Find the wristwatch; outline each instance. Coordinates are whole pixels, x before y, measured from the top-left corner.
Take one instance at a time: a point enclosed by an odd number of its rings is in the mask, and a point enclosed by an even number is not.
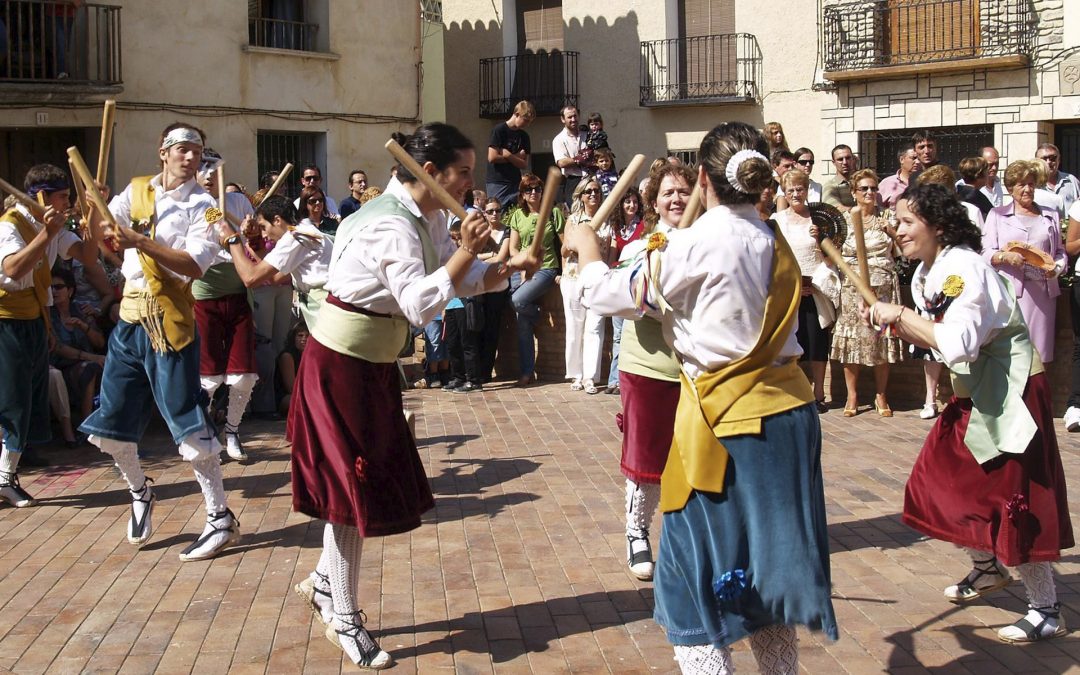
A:
[[[235,234],[228,238],[223,241],[224,248],[227,248],[233,245],[238,244],[242,242],[242,238],[239,234]]]

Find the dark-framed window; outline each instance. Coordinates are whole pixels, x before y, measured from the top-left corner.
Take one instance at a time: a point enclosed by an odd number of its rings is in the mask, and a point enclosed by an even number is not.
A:
[[[919,128],[906,129],[863,131],[859,133],[859,148],[860,168],[872,168],[883,178],[899,170],[897,156],[901,149],[912,145],[912,136]],[[981,148],[994,145],[994,132],[993,125],[962,125],[947,127],[937,127],[929,129],[936,138],[939,162],[946,164],[955,170],[961,159],[980,155]]]
[[[324,176],[323,185],[326,190],[325,157],[318,157],[325,150],[325,133],[275,131],[261,131],[257,132],[257,161],[259,178],[268,171],[278,172],[288,163],[292,163],[294,167],[280,193],[292,199],[300,195],[300,178],[304,167],[310,164],[317,164],[323,171]]]

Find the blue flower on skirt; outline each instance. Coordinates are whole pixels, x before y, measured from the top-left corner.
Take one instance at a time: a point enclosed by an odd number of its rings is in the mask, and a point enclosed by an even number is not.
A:
[[[736,569],[724,573],[714,580],[713,585],[714,593],[721,604],[730,607],[737,607],[745,591],[747,585],[745,571],[741,569]]]

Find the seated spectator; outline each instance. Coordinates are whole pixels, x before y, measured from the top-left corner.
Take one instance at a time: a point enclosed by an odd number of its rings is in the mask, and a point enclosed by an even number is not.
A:
[[[51,365],[62,373],[71,403],[79,410],[79,423],[88,416],[93,409],[94,399],[98,392],[105,359],[104,353],[106,346],[104,335],[99,331],[94,321],[84,314],[72,301],[76,285],[74,276],[68,271],[59,267],[53,270],[52,290],[54,303],[50,308],[51,331],[54,341],[50,361]]]
[[[302,320],[293,327],[288,336],[284,350],[278,355],[275,379],[275,388],[277,393],[278,409],[281,414],[287,414],[291,400],[295,378],[305,346],[309,336],[307,325]]]
[[[71,404],[63,373],[49,365],[48,372],[49,377],[48,390],[50,408],[60,427],[65,446],[70,449],[80,446],[80,440],[75,431],[71,419]]]

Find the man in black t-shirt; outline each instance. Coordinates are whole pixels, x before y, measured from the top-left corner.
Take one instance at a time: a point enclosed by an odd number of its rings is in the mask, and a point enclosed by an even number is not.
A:
[[[535,107],[528,101],[522,100],[515,106],[512,116],[505,122],[501,122],[494,127],[490,138],[487,157],[486,190],[489,197],[497,199],[504,210],[510,207],[517,196],[523,168],[527,168],[531,152],[530,138],[524,130],[535,119]]]

